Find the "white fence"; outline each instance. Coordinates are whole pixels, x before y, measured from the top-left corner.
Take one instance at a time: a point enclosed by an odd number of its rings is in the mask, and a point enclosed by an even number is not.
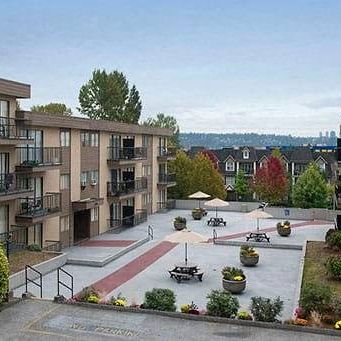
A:
[[[306,209],[287,207],[268,207],[264,210],[271,214],[275,218],[281,219],[308,220],[319,220],[334,221],[336,215],[341,214],[340,209],[339,211],[317,208],[310,209]],[[259,207],[259,203],[255,202],[229,202],[229,206],[217,209],[220,211],[249,212]],[[177,200],[175,205],[176,209],[186,209],[190,210],[199,206],[198,200]],[[204,201],[201,201],[200,205],[204,208]]]

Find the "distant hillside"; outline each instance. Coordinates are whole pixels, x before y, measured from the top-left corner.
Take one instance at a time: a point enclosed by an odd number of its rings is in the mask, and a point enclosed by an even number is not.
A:
[[[233,133],[221,134],[215,133],[180,133],[180,140],[183,147],[187,149],[193,146],[201,146],[213,149],[218,149],[223,147],[234,146],[296,146],[306,144],[310,144],[314,145],[318,144],[322,144],[331,146],[336,145],[336,137],[297,137],[289,135],[262,134],[250,133],[243,134]]]

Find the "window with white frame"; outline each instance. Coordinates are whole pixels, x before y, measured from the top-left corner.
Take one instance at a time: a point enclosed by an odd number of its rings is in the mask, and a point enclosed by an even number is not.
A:
[[[97,184],[98,182],[98,170],[93,170],[89,172],[90,174],[90,178],[91,184]]]
[[[68,174],[62,174],[60,177],[60,190],[66,190],[70,188],[70,175]]]
[[[98,147],[99,141],[99,134],[97,133],[91,133],[90,136],[91,136],[90,139],[90,146],[94,147]]]
[[[60,143],[61,147],[70,147],[70,131],[68,131],[62,130],[60,133]]]
[[[142,168],[142,176],[150,176],[151,174],[151,165],[143,165]]]
[[[63,232],[68,231],[69,229],[69,216],[62,216],[64,217],[60,217],[60,231]]]
[[[97,207],[95,207],[91,209],[91,222],[98,221],[99,212],[99,208]]]
[[[326,170],[326,165],[321,159],[316,162],[318,167],[319,167],[320,171],[323,172]]]
[[[88,172],[84,171],[86,172],[82,172],[81,175],[81,183],[82,185],[86,185],[88,181]]]
[[[249,150],[248,149],[244,149],[243,152],[243,159],[249,159]]]
[[[225,185],[234,186],[235,184],[235,177],[225,177]]]
[[[235,169],[235,165],[234,161],[231,160],[227,160],[229,161],[226,161],[225,166],[225,170],[228,171],[234,171]]]
[[[148,135],[142,135],[142,147],[148,148],[147,147],[149,146],[149,142],[150,140]]]

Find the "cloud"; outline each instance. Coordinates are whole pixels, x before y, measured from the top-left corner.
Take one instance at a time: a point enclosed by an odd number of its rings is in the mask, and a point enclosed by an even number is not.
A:
[[[323,98],[313,101],[303,104],[305,106],[310,109],[315,109],[334,108],[341,108],[341,96],[336,96],[334,97],[327,97]]]

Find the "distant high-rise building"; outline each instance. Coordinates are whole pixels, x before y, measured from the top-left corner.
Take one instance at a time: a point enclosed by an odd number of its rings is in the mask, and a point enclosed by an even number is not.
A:
[[[323,134],[320,130],[319,134],[319,138],[322,139],[323,135]]]
[[[330,138],[332,139],[336,138],[336,132],[334,131],[330,131]]]
[[[329,131],[326,131],[325,133],[325,137],[328,138],[329,138]]]

